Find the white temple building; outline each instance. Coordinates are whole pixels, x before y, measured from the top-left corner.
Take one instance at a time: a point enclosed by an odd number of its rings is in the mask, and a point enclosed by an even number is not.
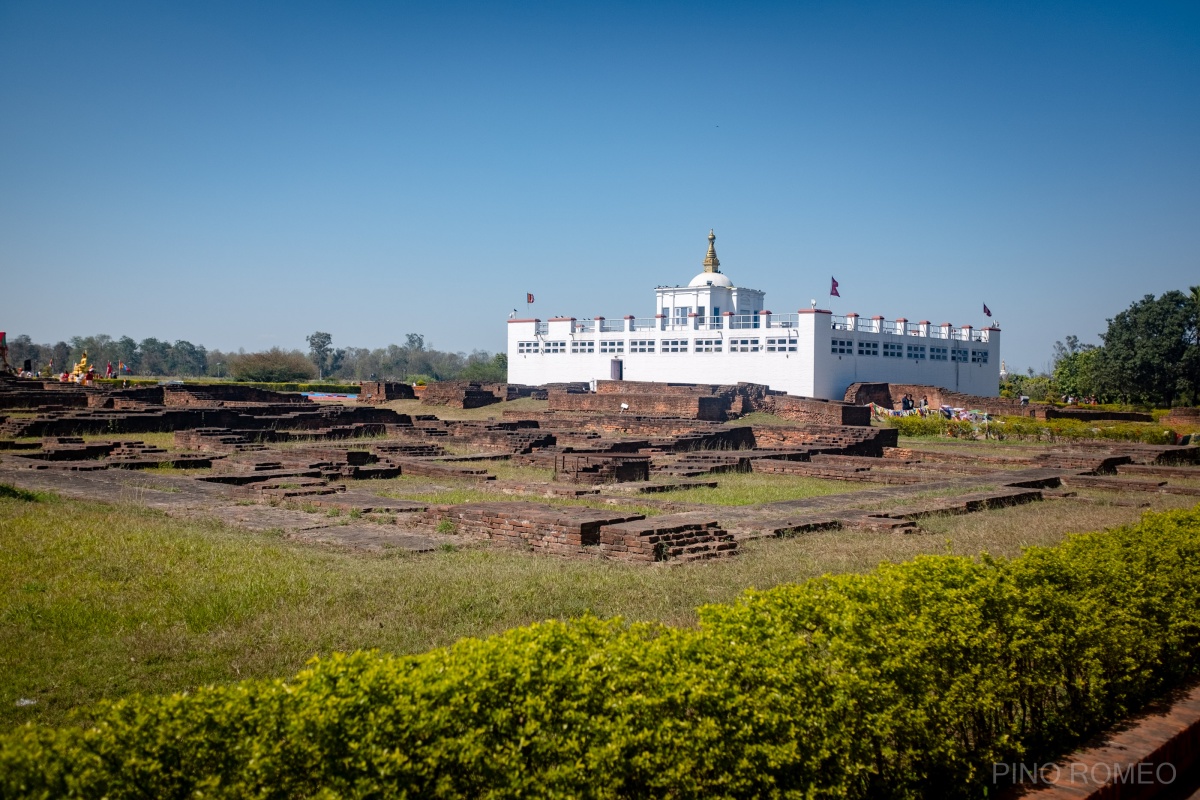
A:
[[[508,381],[532,385],[616,378],[639,381],[718,384],[757,383],[798,396],[841,400],[851,383],[862,382],[933,385],[973,395],[996,396],[999,388],[1000,328],[964,326],[851,314],[839,315],[813,307],[778,314],[766,309],[764,291],[739,287],[720,269],[712,230],[702,271],[684,287],[656,287],[655,314],[649,317],[517,319],[508,320]]]

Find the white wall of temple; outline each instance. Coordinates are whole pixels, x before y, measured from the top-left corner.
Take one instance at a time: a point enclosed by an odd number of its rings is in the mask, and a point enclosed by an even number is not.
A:
[[[752,382],[797,395],[841,400],[848,385],[860,381],[930,384],[970,394],[994,397],[998,392],[1000,357],[1000,330],[991,328],[980,331],[899,320],[892,322],[835,316],[826,311],[804,310],[797,314],[726,317],[719,321],[694,317],[685,325],[664,318],[604,320],[511,320],[508,327],[509,382],[535,385],[610,378],[612,359],[620,358],[626,380],[725,384]]]

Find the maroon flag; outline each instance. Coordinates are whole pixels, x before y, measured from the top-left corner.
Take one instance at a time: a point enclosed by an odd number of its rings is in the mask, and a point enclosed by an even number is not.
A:
[[[840,297],[840,293],[838,292],[838,288],[839,284],[837,280],[831,276],[831,286],[830,295]]]
[[[992,313],[985,303],[983,305],[983,313],[990,318],[992,315]]]
[[[527,293],[527,304],[530,304],[534,303],[535,299],[533,294],[531,293]]]

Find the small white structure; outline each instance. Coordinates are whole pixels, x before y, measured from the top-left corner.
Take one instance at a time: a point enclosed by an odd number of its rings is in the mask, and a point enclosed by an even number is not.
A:
[[[736,286],[720,269],[712,230],[703,270],[684,287],[657,287],[655,317],[518,319],[508,320],[508,381],[532,385],[614,378],[641,381],[720,384],[757,383],[795,395],[841,400],[848,386],[858,381],[933,385],[973,395],[998,395],[1000,360],[1000,329],[913,322],[847,314],[843,316],[813,307],[778,315],[764,309],[765,292]]]

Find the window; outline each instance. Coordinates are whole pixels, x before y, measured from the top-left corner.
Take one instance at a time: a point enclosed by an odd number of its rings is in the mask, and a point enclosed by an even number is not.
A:
[[[536,354],[540,352],[539,343],[536,341],[520,341],[518,344],[518,354]]]
[[[571,353],[582,353],[591,354],[595,352],[595,344],[594,340],[576,340],[571,342]]]
[[[948,348],[944,347],[931,346],[929,349],[929,359],[939,361],[948,361]]]
[[[602,340],[600,343],[600,353],[624,353],[624,340]]]
[[[795,339],[779,338],[766,338],[766,352],[797,352],[797,345]]]
[[[700,353],[705,352],[722,352],[722,339],[696,339],[694,352]]]
[[[883,345],[883,357],[890,357],[899,358],[903,357],[903,346],[900,344],[885,342]]]
[[[924,360],[926,357],[926,346],[922,345],[907,345],[907,356],[909,359],[920,360]]]
[[[971,363],[979,363],[984,364],[988,363],[988,359],[989,351],[985,350],[971,350]]]
[[[666,353],[684,353],[688,352],[688,340],[684,339],[667,339],[662,341],[661,346],[661,352]]]
[[[760,350],[759,339],[755,338],[753,339],[742,338],[738,339],[731,339],[729,342],[729,352],[756,352]]]
[[[691,307],[676,307],[674,310],[675,320],[675,324],[686,324],[687,322],[688,316],[691,311]]]
[[[562,353],[566,352],[566,341],[548,341],[544,343],[543,352],[546,353]]]
[[[860,340],[858,343],[858,356],[879,356],[879,343],[877,342]]]
[[[951,361],[966,363],[968,354],[967,350],[955,348],[951,352]]]
[[[629,352],[634,353],[651,353],[655,352],[655,340],[631,340],[629,343]]]
[[[831,343],[831,353],[836,354],[854,354],[854,342],[851,340],[838,339],[834,338]]]

